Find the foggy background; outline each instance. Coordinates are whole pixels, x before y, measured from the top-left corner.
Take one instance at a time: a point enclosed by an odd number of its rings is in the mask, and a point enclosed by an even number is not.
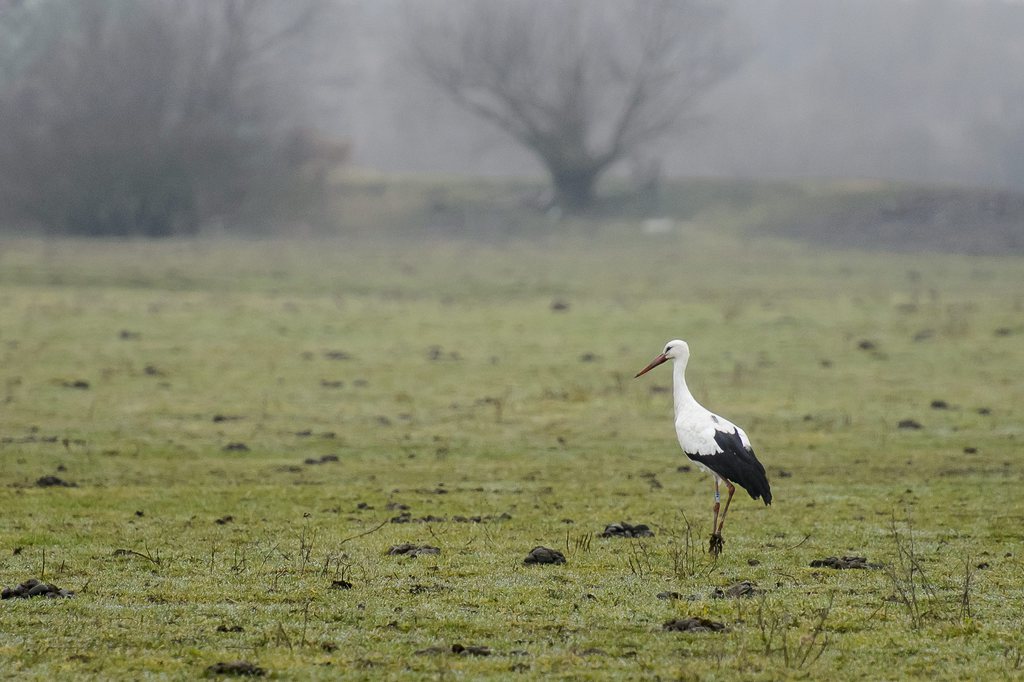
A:
[[[468,0],[86,0],[0,0],[0,218],[8,230],[41,224],[48,233],[188,235],[212,225],[285,224],[318,203],[340,178],[417,175],[538,178],[553,181],[554,203],[572,211],[590,205],[592,178],[618,176],[648,187],[667,178],[870,178],[993,190],[1024,190],[1024,3],[1005,0],[736,0],[732,2],[556,2]],[[511,103],[540,111],[556,100],[562,116],[531,149],[512,123],[501,123],[502,92],[480,99],[482,79],[503,79],[504,60],[493,45],[504,40],[519,94],[533,87],[552,101]],[[621,144],[609,138],[622,95],[632,88],[630,66],[657,42],[639,103],[649,127]],[[969,199],[1015,231],[1020,200],[1001,194]],[[947,211],[931,196],[924,219]],[[580,56],[576,72],[555,62]],[[532,35],[518,47],[510,37],[516,31]],[[657,117],[679,108],[672,126]],[[918,206],[885,210],[903,216]]]
[[[751,48],[744,64],[702,103],[703,123],[646,152],[661,159],[669,175],[768,177],[865,177],[989,186],[1023,187],[1024,179],[1024,3],[999,0],[737,0],[730,29],[742,35]],[[402,45],[404,23],[400,0],[346,4],[352,43],[341,47],[352,90],[318,112],[322,123],[353,138],[356,164],[388,172],[432,172],[503,174],[540,173],[539,165],[490,126],[457,108],[410,71]]]

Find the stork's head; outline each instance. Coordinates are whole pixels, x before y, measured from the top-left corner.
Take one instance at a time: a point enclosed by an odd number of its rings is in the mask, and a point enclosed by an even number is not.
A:
[[[666,345],[663,352],[657,356],[644,368],[634,376],[639,377],[657,366],[669,360],[677,361],[681,362],[685,365],[689,357],[689,349],[686,342],[678,339],[669,341]]]

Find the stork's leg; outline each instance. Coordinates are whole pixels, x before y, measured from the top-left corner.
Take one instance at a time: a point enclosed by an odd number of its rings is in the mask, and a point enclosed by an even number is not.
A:
[[[717,530],[719,517],[720,505],[719,478],[715,475],[714,480],[714,494],[713,517],[713,521],[712,530],[714,534]]]
[[[723,479],[725,484],[727,487],[728,494],[724,509],[722,511],[718,525],[715,532],[720,537],[727,513],[735,491],[735,486],[727,479]]]
[[[719,519],[720,501],[719,480],[718,476],[714,476],[715,491],[714,492],[715,500],[713,508],[713,523],[709,546],[709,552],[712,556],[717,558],[722,549],[723,541],[719,532]]]

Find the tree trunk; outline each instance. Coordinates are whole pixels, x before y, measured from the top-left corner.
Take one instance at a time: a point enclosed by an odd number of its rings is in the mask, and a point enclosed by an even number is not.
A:
[[[584,211],[592,205],[595,197],[595,187],[602,168],[592,164],[587,166],[559,167],[548,167],[553,184],[555,201],[560,208],[567,213],[579,213]]]

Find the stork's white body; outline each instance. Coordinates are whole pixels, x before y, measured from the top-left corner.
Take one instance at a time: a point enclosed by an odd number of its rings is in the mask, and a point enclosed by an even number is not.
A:
[[[723,481],[730,490],[733,482],[740,485],[755,499],[761,498],[766,504],[770,504],[772,497],[769,483],[763,466],[755,456],[748,436],[742,429],[730,421],[708,410],[697,402],[686,384],[685,372],[689,357],[689,346],[679,339],[667,343],[665,350],[637,375],[638,376],[671,359],[673,363],[673,389],[676,433],[681,447],[687,457],[714,475],[717,484]]]
[[[739,427],[725,418],[713,413],[698,403],[688,388],[685,378],[685,363],[675,362],[673,368],[673,385],[676,433],[682,450],[688,455],[710,456],[723,453],[723,449],[715,439],[716,435],[720,433],[728,434],[736,432],[745,448],[751,448],[751,443],[746,433]],[[706,468],[699,460],[697,465]]]

